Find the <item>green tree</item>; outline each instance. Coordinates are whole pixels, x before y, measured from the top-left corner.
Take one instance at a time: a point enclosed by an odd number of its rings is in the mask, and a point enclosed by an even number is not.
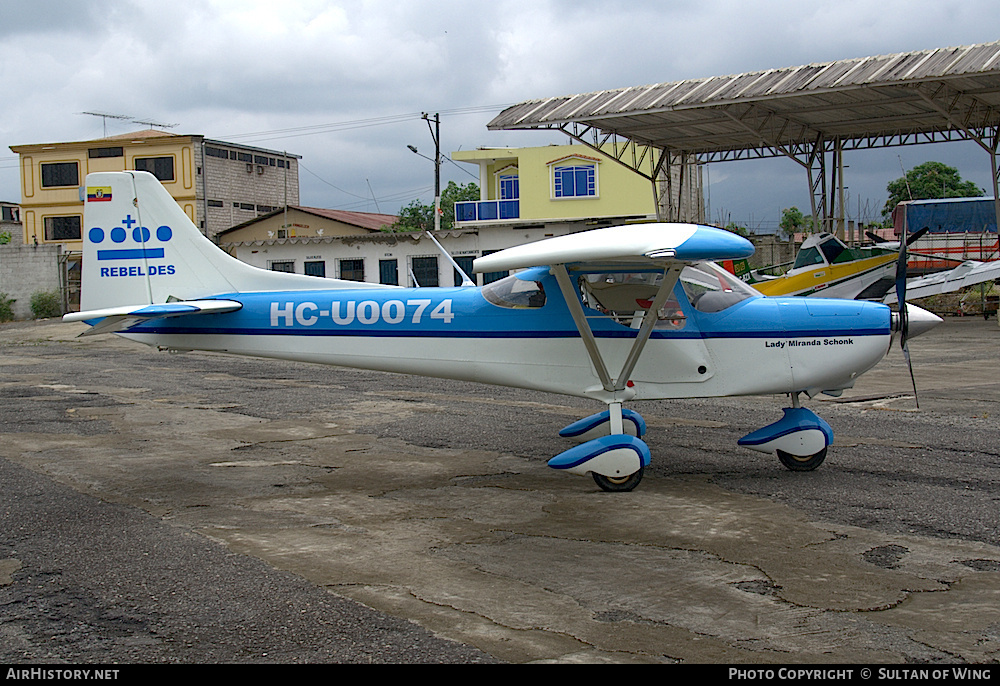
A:
[[[892,211],[899,202],[911,200],[964,197],[975,197],[984,195],[984,191],[972,182],[962,180],[958,170],[936,161],[928,161],[909,170],[904,176],[890,182],[886,187],[889,197],[881,213],[886,219],[890,218]]]
[[[48,292],[40,291],[32,294],[30,302],[30,308],[35,319],[60,317],[63,313],[61,299],[59,291],[50,291]]]
[[[385,229],[396,232],[433,230],[434,226],[434,203],[426,204],[418,200],[414,200],[400,210],[398,221]],[[456,202],[471,201],[478,201],[480,197],[480,190],[476,183],[459,184],[450,180],[441,195],[441,229],[449,229],[453,227],[455,215],[454,207]]]
[[[734,222],[730,221],[724,228],[729,231],[741,236],[745,238],[749,238],[751,234],[747,228],[741,226]]]
[[[812,233],[815,229],[815,225],[811,216],[807,217],[795,206],[782,210],[782,217],[779,223],[779,227],[786,238],[790,238],[797,232]]]
[[[12,298],[6,293],[0,292],[0,322],[12,321],[14,317],[13,305],[16,299]]]

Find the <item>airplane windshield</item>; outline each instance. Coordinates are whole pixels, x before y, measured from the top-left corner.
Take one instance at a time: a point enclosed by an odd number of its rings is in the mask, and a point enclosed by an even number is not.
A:
[[[702,262],[684,267],[680,277],[680,282],[692,305],[700,312],[719,312],[748,298],[759,294],[755,291],[724,269],[711,262]]]
[[[800,249],[793,266],[793,269],[824,263],[823,257],[817,247],[810,247]]]
[[[844,245],[834,238],[823,242],[820,247],[828,262],[832,264],[842,260],[837,259],[846,253],[848,258],[850,256],[845,245]]]
[[[531,280],[524,280],[515,275],[511,275],[507,277],[491,283],[484,286],[481,292],[488,302],[499,307],[510,308],[542,308],[545,304],[546,298],[543,286],[540,282]]]

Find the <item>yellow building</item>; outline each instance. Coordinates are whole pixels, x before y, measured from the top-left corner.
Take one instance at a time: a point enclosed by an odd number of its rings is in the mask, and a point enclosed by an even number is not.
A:
[[[582,145],[554,145],[534,148],[487,148],[451,153],[452,160],[479,165],[480,202],[456,203],[456,226],[491,223],[529,224],[552,221],[614,223],[654,220],[657,214],[651,183],[611,158]]]
[[[207,139],[199,135],[179,135],[150,129],[96,140],[11,146],[11,150],[20,156],[21,178],[21,216],[24,242],[28,244],[62,244],[65,251],[81,251],[86,177],[87,173],[104,171],[143,170],[153,173],[184,210],[188,217],[210,237],[225,229],[288,204],[298,204],[298,156]]]

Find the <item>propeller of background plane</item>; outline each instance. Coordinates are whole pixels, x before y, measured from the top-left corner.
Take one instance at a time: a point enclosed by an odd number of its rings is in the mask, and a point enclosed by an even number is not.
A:
[[[905,240],[900,240],[900,248],[896,272],[895,285],[898,307],[898,316],[901,347],[907,364],[914,392],[915,405],[919,408],[919,401],[910,357],[907,344],[909,332],[909,313],[905,299],[908,261],[907,248],[925,234],[929,229],[925,226]]]

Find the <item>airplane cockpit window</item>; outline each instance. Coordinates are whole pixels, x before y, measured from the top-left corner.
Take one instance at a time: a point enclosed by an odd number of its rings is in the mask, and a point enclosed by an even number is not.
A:
[[[680,277],[681,284],[692,305],[699,311],[708,313],[722,311],[746,299],[759,294],[727,271],[712,262],[702,262],[684,267]]]
[[[639,327],[645,314],[651,307],[663,278],[662,272],[638,272],[626,273],[587,274],[579,280],[584,303],[589,307],[613,319],[620,324],[634,328]],[[680,329],[685,326],[686,318],[678,302],[670,296],[657,313],[656,329]]]
[[[817,247],[811,247],[800,249],[794,262],[793,269],[815,265],[824,263],[823,257]]]
[[[827,260],[831,265],[837,262],[839,257],[848,251],[847,247],[834,237],[831,238],[823,242],[820,247]]]
[[[488,284],[483,287],[481,292],[488,302],[499,307],[520,309],[531,308],[542,308],[545,304],[546,298],[543,286],[540,282],[532,280],[524,280],[515,275],[510,276]]]

